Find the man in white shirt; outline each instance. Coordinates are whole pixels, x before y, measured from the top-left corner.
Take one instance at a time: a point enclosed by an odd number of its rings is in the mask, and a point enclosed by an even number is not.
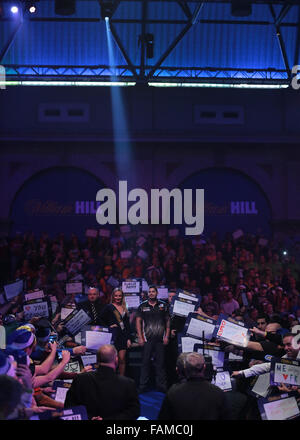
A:
[[[244,376],[246,378],[259,375],[265,373],[270,372],[271,362],[265,362],[267,363],[256,364],[249,368],[239,371],[235,371],[232,373],[232,377]],[[283,343],[284,349],[286,353],[282,358],[295,359],[300,359],[300,352],[299,348],[293,348],[292,341],[295,335],[291,333],[286,333],[283,337]]]

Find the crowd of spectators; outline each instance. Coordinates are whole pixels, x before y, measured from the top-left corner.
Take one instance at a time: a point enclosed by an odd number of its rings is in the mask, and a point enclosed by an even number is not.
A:
[[[300,242],[290,240],[289,244],[263,240],[257,235],[244,235],[236,240],[229,233],[221,240],[215,232],[209,237],[171,237],[167,234],[122,233],[117,229],[110,237],[85,237],[82,241],[74,234],[68,240],[63,233],[52,239],[45,232],[38,238],[33,233],[19,234],[10,239],[2,239],[0,245],[0,278],[2,286],[16,279],[23,279],[26,291],[42,289],[45,295],[57,299],[57,308],[51,319],[51,324],[58,332],[60,323],[59,315],[61,307],[74,303],[74,295],[66,294],[65,285],[67,281],[82,280],[86,287],[96,287],[100,293],[100,301],[103,305],[111,303],[111,296],[115,287],[127,279],[144,278],[149,285],[167,286],[170,292],[181,289],[201,296],[200,313],[216,319],[222,312],[244,322],[249,328],[253,329],[246,366],[252,361],[261,362],[265,353],[270,354],[270,343],[275,344],[273,352],[277,355],[283,347],[279,339],[275,340],[270,335],[282,336],[300,323]],[[24,321],[23,298],[21,294],[8,302],[3,294],[0,305],[0,328],[4,329],[5,345],[12,350],[11,354],[4,350],[0,351],[0,380],[4,374],[11,379],[2,388],[11,390],[11,402],[7,392],[0,400],[1,418],[29,418],[32,413],[63,408],[62,404],[51,397],[51,385],[55,379],[73,379],[77,373],[68,373],[63,370],[73,354],[84,354],[86,348],[70,340],[66,342],[60,361],[56,360],[57,343],[48,341],[51,330],[37,317],[28,322]],[[30,360],[21,366],[14,357],[14,349],[22,349]],[[134,314],[131,318],[134,339]],[[89,365],[82,372],[89,372]],[[18,382],[13,385],[11,378]]]

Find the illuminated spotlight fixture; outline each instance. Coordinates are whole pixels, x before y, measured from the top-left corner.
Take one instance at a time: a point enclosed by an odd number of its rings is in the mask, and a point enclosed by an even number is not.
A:
[[[14,5],[10,8],[10,9],[13,14],[17,14],[19,11],[19,10],[18,6]]]
[[[27,11],[32,14],[34,14],[36,11],[37,10],[35,2],[31,1],[26,1],[25,4],[25,11]]]
[[[102,1],[101,3],[100,1],[101,13],[101,18],[105,20],[107,20],[111,18],[113,14],[114,10],[114,2],[110,1]]]
[[[76,0],[55,0],[55,13],[56,15],[60,15],[67,16],[75,14],[76,10]]]
[[[231,15],[237,17],[246,17],[251,15],[252,11],[252,5],[250,0],[232,0],[231,5]]]

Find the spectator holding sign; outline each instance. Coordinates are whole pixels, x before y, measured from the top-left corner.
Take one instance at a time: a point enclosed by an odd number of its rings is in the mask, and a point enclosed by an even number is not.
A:
[[[266,363],[258,364],[254,365],[250,368],[239,371],[234,371],[232,374],[233,377],[243,376],[247,378],[265,373],[270,371],[271,363],[267,361]],[[295,335],[291,333],[286,333],[282,339],[285,354],[282,358],[293,359],[299,359],[299,346],[296,350],[293,346],[292,341]]]
[[[101,313],[101,318],[106,326],[111,328],[113,336],[114,345],[118,353],[118,367],[120,375],[125,375],[126,363],[126,350],[131,347],[129,313],[126,304],[124,294],[121,289],[117,287],[112,291],[111,304],[106,305]]]

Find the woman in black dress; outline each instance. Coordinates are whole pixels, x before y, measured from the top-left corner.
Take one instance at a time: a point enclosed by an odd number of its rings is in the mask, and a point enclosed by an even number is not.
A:
[[[111,299],[111,303],[105,306],[105,307],[101,313],[101,317],[104,323],[111,328],[113,336],[114,345],[118,352],[118,360],[119,374],[124,376],[126,367],[126,349],[131,347],[130,332],[130,328],[129,313],[127,309],[124,295],[121,288],[115,288],[112,293]]]

